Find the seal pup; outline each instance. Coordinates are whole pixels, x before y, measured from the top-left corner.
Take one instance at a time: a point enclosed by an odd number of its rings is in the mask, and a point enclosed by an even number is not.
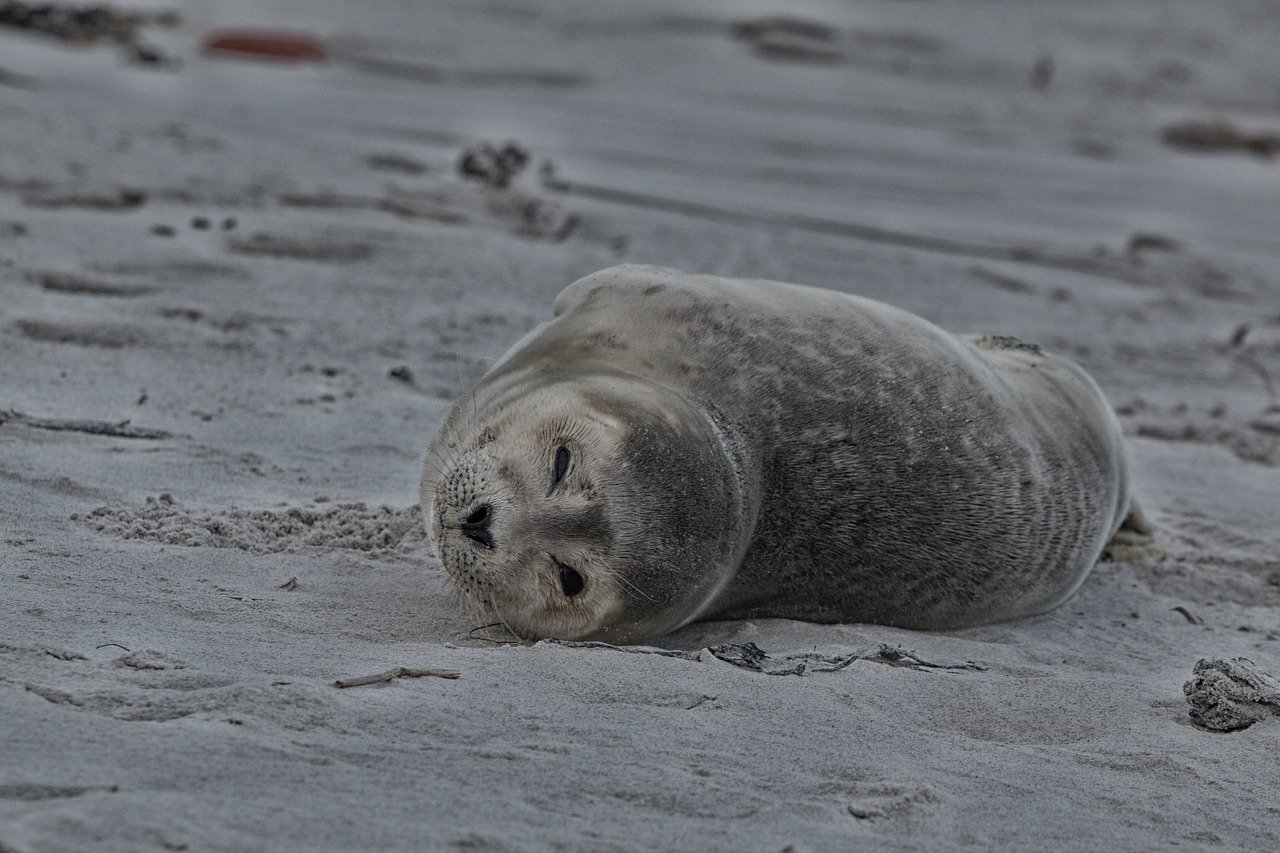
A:
[[[785,283],[694,275],[656,267],[627,265],[603,270],[569,285],[554,302],[552,319],[525,335],[448,414],[427,450],[421,502],[438,559],[475,616],[499,621],[520,637],[639,642],[698,619],[780,617],[821,622],[869,622],[924,629],[965,627],[1039,613],[1061,604],[1079,586],[1131,508],[1129,478],[1120,427],[1095,382],[1074,363],[1008,337],[957,337],[906,311],[860,297]]]

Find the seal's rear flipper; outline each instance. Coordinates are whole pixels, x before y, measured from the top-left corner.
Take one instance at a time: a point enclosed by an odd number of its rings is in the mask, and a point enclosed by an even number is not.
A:
[[[1153,546],[1155,528],[1135,499],[1131,502],[1129,511],[1119,528],[1103,549],[1100,559],[1105,562],[1134,562],[1147,558],[1163,559],[1168,555],[1163,549]]]

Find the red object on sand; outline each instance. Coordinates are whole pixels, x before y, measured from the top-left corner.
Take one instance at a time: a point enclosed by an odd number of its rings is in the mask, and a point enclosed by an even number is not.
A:
[[[205,53],[244,56],[293,61],[322,60],[327,57],[323,43],[318,39],[305,34],[254,30],[222,30],[209,33],[204,40],[203,49]]]

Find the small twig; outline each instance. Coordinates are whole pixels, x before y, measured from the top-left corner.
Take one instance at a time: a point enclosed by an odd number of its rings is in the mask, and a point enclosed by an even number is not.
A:
[[[397,668],[378,674],[347,679],[340,679],[333,682],[333,686],[339,688],[345,688],[389,682],[397,678],[406,677],[436,677],[450,679],[456,679],[460,677],[460,671],[451,669],[425,669],[402,667]]]
[[[35,428],[58,431],[72,431],[123,438],[148,439],[162,439],[173,436],[167,431],[130,426],[129,420],[114,423],[105,421],[81,419],[40,418],[11,409],[0,414],[0,424],[6,419],[12,419]]]
[[[1246,351],[1236,355],[1237,360],[1254,370],[1262,380],[1268,397],[1272,404],[1276,403],[1278,398],[1276,386],[1265,366],[1253,357],[1252,353]]]
[[[298,580],[296,576],[291,577],[277,588],[287,591],[295,591],[298,587]]]
[[[1177,612],[1184,616],[1189,623],[1193,625],[1203,625],[1205,621],[1183,606],[1180,605],[1170,609],[1173,612]]]
[[[120,644],[112,642],[102,644],[95,647],[97,649],[101,649],[113,646],[121,649],[127,652],[131,652],[130,649]]]

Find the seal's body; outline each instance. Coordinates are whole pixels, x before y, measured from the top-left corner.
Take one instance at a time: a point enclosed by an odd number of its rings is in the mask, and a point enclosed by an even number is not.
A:
[[[598,272],[569,286],[554,303],[554,319],[525,336],[452,411],[428,450],[422,502],[441,563],[465,598],[521,636],[637,641],[703,618],[784,617],[823,622],[860,621],[930,629],[974,625],[1043,612],[1061,603],[1078,587],[1131,507],[1121,430],[1096,384],[1075,364],[1009,338],[956,337],[907,312],[866,299],[796,285],[689,275],[655,267],[624,266]]]

